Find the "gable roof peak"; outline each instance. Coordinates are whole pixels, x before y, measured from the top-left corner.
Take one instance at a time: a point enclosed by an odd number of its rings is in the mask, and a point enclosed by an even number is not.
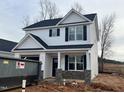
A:
[[[81,17],[89,22],[93,21],[88,18],[84,16],[84,15],[72,8],[63,18],[64,19],[62,19],[55,25],[57,26],[58,25],[66,19],[70,14],[74,12],[75,13]]]
[[[90,14],[83,14],[79,12],[72,8],[64,17],[60,18],[49,19],[43,20],[28,26],[24,28],[23,29],[23,30],[28,31],[32,30],[33,28],[33,30],[36,29],[44,28],[45,27],[58,26],[59,23],[60,25],[60,21],[61,22],[66,18],[72,13],[75,13],[89,22],[92,22],[95,18],[97,14],[96,13]]]

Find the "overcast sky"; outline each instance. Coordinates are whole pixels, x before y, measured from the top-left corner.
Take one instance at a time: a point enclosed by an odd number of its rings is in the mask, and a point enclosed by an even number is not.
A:
[[[104,15],[108,15],[112,13],[116,13],[116,17],[115,30],[113,34],[113,47],[112,45],[113,54],[110,58],[112,59],[124,61],[124,11],[124,0],[51,0],[51,1],[56,3],[58,8],[59,8],[60,12],[60,14],[65,15],[71,8],[70,9],[71,5],[75,2],[79,2],[81,4],[85,11],[85,13],[97,13],[98,15],[98,20],[100,20]],[[30,19],[34,19],[39,16],[39,3],[38,5],[39,0],[2,0],[0,3],[0,38],[6,39],[18,42],[25,34],[23,30],[22,32],[23,24],[24,17],[29,16],[32,18]]]

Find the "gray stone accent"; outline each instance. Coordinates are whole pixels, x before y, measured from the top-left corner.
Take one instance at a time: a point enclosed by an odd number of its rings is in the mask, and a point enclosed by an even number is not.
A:
[[[62,75],[64,79],[78,79],[83,80],[84,78],[84,71],[62,71]]]
[[[56,81],[60,83],[62,83],[62,80],[65,79],[74,79],[85,80],[86,85],[87,84],[90,84],[91,82],[91,70],[79,71],[62,71],[62,69],[57,69],[56,72]]]
[[[84,79],[86,84],[90,84],[91,82],[91,70],[85,70],[84,74],[85,72],[84,76],[85,74],[85,78]]]
[[[60,83],[61,83],[63,78],[62,75],[62,69],[56,69],[56,81]]]

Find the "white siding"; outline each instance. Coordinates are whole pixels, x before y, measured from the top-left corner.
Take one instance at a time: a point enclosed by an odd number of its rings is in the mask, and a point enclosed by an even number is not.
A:
[[[38,43],[35,42],[37,41],[34,41],[31,37],[27,37],[26,40],[24,40],[22,44],[18,46],[18,50],[20,48],[41,48],[40,44],[39,46]]]
[[[87,41],[81,40],[74,41],[70,41],[66,42],[65,39],[65,27],[60,28],[60,36],[56,37],[49,37],[49,29],[38,30],[34,31],[29,31],[26,33],[31,33],[38,36],[45,42],[49,45],[69,45],[82,44],[89,44],[90,42],[90,35],[89,24],[87,27]]]
[[[78,22],[87,21],[81,17],[77,14],[73,12],[60,24],[67,23],[71,23]]]
[[[92,80],[97,74],[98,76],[98,45],[96,33],[95,28],[95,24],[91,24],[93,25],[90,25],[91,34],[90,35],[91,41],[90,39],[91,43],[93,43],[94,44],[92,48],[91,49],[91,76]],[[92,29],[92,30],[91,31],[91,29]]]

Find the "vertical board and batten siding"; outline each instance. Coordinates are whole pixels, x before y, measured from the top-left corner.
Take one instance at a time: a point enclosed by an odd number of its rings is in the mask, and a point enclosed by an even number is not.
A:
[[[39,63],[32,62],[34,63],[30,62],[20,61],[19,62],[25,62],[25,68],[24,69],[20,69],[16,68],[16,62],[18,62],[17,60],[11,60],[1,59],[0,57],[0,78],[10,77],[21,76],[38,75],[37,74],[38,70],[37,72],[38,64]],[[8,63],[9,64],[5,64],[4,61],[7,61]]]

